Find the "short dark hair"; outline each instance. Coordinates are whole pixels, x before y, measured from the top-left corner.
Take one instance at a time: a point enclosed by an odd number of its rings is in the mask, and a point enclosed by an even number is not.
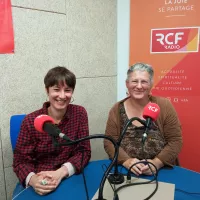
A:
[[[44,82],[46,89],[55,85],[59,85],[60,84],[64,85],[65,84],[74,90],[76,83],[76,77],[73,72],[72,72],[65,67],[61,66],[57,66],[49,70],[44,78]]]

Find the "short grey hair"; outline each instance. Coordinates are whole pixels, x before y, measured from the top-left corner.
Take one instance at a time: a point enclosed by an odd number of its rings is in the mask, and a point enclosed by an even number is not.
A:
[[[150,77],[150,82],[153,83],[154,70],[153,69],[151,65],[139,62],[140,63],[135,63],[134,65],[130,66],[130,67],[127,72],[127,78],[126,80],[128,81],[130,74],[135,71],[145,71],[149,73]]]

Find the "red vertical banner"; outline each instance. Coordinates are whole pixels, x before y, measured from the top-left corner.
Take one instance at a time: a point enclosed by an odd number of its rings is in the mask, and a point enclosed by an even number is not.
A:
[[[199,144],[200,138],[200,132],[198,126],[200,109],[199,105],[200,99],[200,85],[199,81],[200,67],[199,37],[200,31],[200,0],[153,0],[149,1],[143,0],[130,0],[130,65],[136,62],[143,62],[151,64],[154,68],[155,72],[154,87],[151,93],[156,96],[163,96],[169,98],[173,104],[179,116],[182,125],[183,137],[183,148],[180,154],[180,160],[181,166],[200,172],[200,164],[199,160],[200,156]]]
[[[10,0],[0,0],[0,54],[13,53],[14,53],[14,37],[13,28],[12,19],[11,4]]]

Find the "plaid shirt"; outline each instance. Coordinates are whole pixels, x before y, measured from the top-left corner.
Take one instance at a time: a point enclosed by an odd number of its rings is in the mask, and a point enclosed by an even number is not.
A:
[[[89,140],[79,143],[75,145],[67,146],[55,147],[52,142],[52,137],[47,134],[40,133],[34,129],[34,119],[38,116],[42,114],[48,114],[47,109],[50,105],[47,101],[43,106],[43,108],[27,115],[26,116],[22,123],[15,150],[14,151],[13,169],[20,181],[22,185],[25,185],[25,180],[28,174],[31,172],[37,173],[43,171],[57,170],[63,163],[70,162],[75,167],[76,173],[80,173],[81,167],[83,167],[89,162],[91,155],[91,149]],[[83,107],[76,105],[69,104],[67,110],[67,111],[58,126],[62,133],[66,134],[70,139],[75,140],[82,138],[89,135],[88,124],[88,119],[86,111]],[[57,138],[58,143],[66,142],[63,139]]]

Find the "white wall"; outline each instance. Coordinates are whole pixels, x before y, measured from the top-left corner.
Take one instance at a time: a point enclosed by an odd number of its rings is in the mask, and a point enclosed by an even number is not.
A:
[[[120,100],[126,97],[126,85],[125,87],[126,74],[129,67],[129,38],[130,18],[130,0],[118,0],[117,5],[117,75],[117,99]]]
[[[90,134],[104,133],[105,126],[109,109],[116,102],[117,96],[117,69],[116,64],[117,60],[116,56],[117,42],[117,0],[33,0],[12,0],[12,7],[13,21],[15,40],[15,54],[4,55],[0,55],[0,75],[1,79],[0,92],[0,133],[0,200],[10,200],[12,192],[17,181],[17,179],[12,169],[12,162],[13,156],[10,143],[9,130],[9,120],[12,115],[31,112],[41,107],[46,98],[44,89],[43,78],[47,70],[57,65],[63,65],[67,67],[75,73],[77,77],[77,84],[74,96],[75,100],[74,104],[80,104],[84,106],[88,112],[90,129]],[[92,144],[92,159],[102,159],[106,156],[103,149],[102,141],[94,141]]]

